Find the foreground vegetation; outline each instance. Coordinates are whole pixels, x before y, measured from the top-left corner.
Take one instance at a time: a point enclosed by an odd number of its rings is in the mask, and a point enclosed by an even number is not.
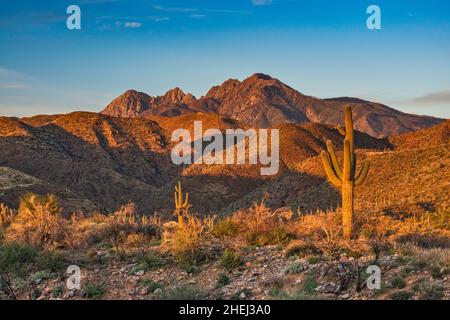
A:
[[[171,299],[391,299],[449,299],[450,238],[449,213],[446,207],[419,215],[396,217],[377,212],[355,212],[353,238],[345,241],[342,232],[341,210],[306,214],[282,208],[274,211],[261,202],[221,219],[214,217],[198,217],[186,210],[177,213],[176,221],[167,221],[155,215],[140,214],[133,204],[124,205],[111,215],[75,213],[68,220],[61,216],[57,201],[53,195],[42,197],[31,194],[23,198],[17,212],[3,205],[0,208],[0,298],[5,299],[98,299],[102,298]],[[66,289],[66,268],[70,265],[79,265],[82,271],[81,290]],[[382,272],[382,284],[380,290],[368,290],[365,282],[368,275],[365,268],[370,265],[379,265]]]

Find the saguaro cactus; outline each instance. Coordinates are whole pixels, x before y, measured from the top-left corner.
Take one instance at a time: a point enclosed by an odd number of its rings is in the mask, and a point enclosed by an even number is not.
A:
[[[178,219],[178,223],[181,224],[183,223],[183,217],[187,212],[189,205],[188,201],[189,197],[189,193],[186,193],[185,199],[183,201],[183,196],[181,184],[181,181],[179,181],[177,186],[175,186],[174,198],[175,204],[175,214],[177,215]]]
[[[339,126],[337,129],[344,137],[344,148],[343,171],[341,168],[338,161],[331,141],[327,141],[327,151],[323,150],[321,154],[323,164],[329,180],[333,184],[336,186],[341,187],[342,193],[343,227],[344,238],[350,239],[352,235],[354,196],[354,187],[363,183],[368,173],[370,163],[367,159],[363,161],[363,164],[358,173],[356,175],[356,157],[354,153],[354,141],[353,128],[352,111],[350,106],[345,106],[345,129]]]

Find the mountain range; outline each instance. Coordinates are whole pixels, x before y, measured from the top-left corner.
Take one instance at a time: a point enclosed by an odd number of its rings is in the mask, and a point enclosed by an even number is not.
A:
[[[211,89],[205,96],[198,99],[176,88],[159,97],[153,97],[131,90],[116,99],[101,113],[81,112],[20,118],[0,116],[0,202],[16,208],[26,192],[57,194],[66,215],[79,209],[88,214],[96,210],[107,213],[128,202],[134,202],[142,212],[170,214],[173,209],[173,189],[179,178],[189,194],[193,210],[201,214],[224,214],[247,207],[264,197],[272,207],[290,206],[304,210],[324,209],[339,203],[339,194],[327,181],[318,155],[326,146],[326,141],[331,139],[340,156],[342,152],[342,137],[336,128],[336,123],[341,123],[343,105],[348,103],[353,107],[356,127],[355,136],[358,159],[369,157],[375,162],[367,183],[358,194],[365,199],[372,199],[383,190],[415,194],[421,190],[444,196],[448,189],[448,177],[440,174],[447,165],[450,134],[450,121],[406,114],[382,105],[353,98],[319,99],[303,95],[273,78],[257,73],[244,81],[231,80]],[[204,130],[215,127],[222,131],[228,128],[269,127],[280,129],[280,172],[274,176],[261,176],[259,165],[201,165],[175,166],[170,159],[172,130],[183,128],[192,131],[195,120],[202,120]],[[422,181],[409,172],[421,173]],[[436,163],[441,167],[431,171],[430,166]],[[420,187],[429,184],[426,190]]]
[[[279,80],[258,72],[242,81],[230,79],[218,86],[212,87],[206,94],[198,99],[191,94],[186,94],[179,88],[172,89],[162,96],[154,97],[130,89],[115,99],[100,112],[103,114],[116,117],[135,117],[160,116],[171,117],[191,113],[216,113],[238,121],[243,124],[254,127],[265,128],[287,123],[305,123],[310,122],[334,125],[342,125],[344,121],[343,109],[345,105],[352,105],[355,129],[375,137],[380,138],[403,133],[411,132],[438,124],[442,119],[426,116],[413,115],[401,112],[385,105],[356,98],[343,97],[328,99],[321,99],[305,95],[290,87]]]

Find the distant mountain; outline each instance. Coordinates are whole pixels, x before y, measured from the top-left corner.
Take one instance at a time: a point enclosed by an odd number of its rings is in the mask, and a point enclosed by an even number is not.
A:
[[[255,74],[242,81],[230,79],[221,84],[210,89],[206,95],[198,99],[190,94],[186,94],[178,88],[172,89],[162,96],[154,97],[134,91],[128,91],[111,102],[101,113],[117,117],[132,117],[153,115],[166,116],[172,116],[197,112],[208,112],[217,113],[235,119],[246,125],[258,127],[272,127],[285,123],[297,123],[312,122],[335,125],[343,123],[343,111],[344,105],[348,104],[353,107],[354,120],[356,129],[376,137],[384,137],[413,131],[439,124],[442,120],[434,117],[413,115],[404,113],[381,104],[348,97],[328,99],[321,99],[304,95],[276,79],[264,74]]]

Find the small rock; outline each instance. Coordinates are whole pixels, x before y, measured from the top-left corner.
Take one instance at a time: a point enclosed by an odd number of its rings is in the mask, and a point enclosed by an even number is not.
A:
[[[139,276],[143,276],[145,272],[144,270],[140,270],[136,272],[135,275]]]
[[[244,299],[248,297],[246,296],[245,292],[241,292],[239,296],[241,298],[239,299]]]
[[[349,299],[350,298],[350,294],[344,294],[344,296],[343,294],[341,298],[344,299]]]
[[[158,289],[154,289],[156,290],[152,293],[157,294],[161,294],[162,293],[162,289],[160,288],[156,288]]]

